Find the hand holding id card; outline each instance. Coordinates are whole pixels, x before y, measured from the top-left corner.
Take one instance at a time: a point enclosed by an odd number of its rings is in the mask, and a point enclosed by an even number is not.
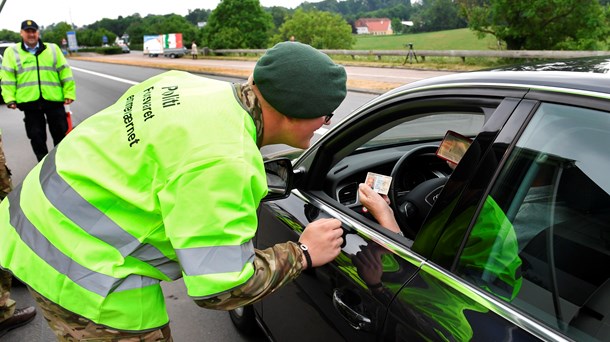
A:
[[[366,177],[365,184],[369,185],[374,191],[378,193],[383,195],[387,195],[389,191],[390,186],[392,179],[392,177],[379,174],[371,172],[368,172]]]

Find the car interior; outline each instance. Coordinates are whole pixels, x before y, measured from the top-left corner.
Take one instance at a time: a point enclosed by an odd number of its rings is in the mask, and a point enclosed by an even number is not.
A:
[[[391,201],[393,210],[403,214],[395,216],[403,228],[403,232],[407,238],[413,239],[418,231],[409,227],[420,227],[432,204],[425,201],[426,194],[434,189],[441,188],[452,171],[451,164],[436,154],[439,145],[448,131],[457,131],[466,136],[473,138],[482,129],[485,119],[485,113],[490,111],[479,108],[478,111],[437,111],[401,119],[385,125],[380,131],[371,130],[367,136],[363,137],[357,146],[348,146],[352,151],[336,163],[325,176],[324,183],[324,191],[328,196],[357,213],[371,219],[371,215],[364,211],[358,199],[358,184],[365,182],[366,176],[370,172],[393,177],[388,195]],[[429,186],[421,188],[426,193],[417,195],[411,191],[426,181]]]

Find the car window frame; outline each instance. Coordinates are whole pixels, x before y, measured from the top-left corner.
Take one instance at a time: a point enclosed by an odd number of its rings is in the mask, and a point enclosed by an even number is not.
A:
[[[430,110],[430,103],[434,102],[438,109],[440,100],[446,101],[443,106],[456,105],[460,108],[473,107],[474,102],[479,106],[493,106],[496,110],[486,111],[484,128],[495,130],[502,126],[520,99],[526,93],[520,89],[492,89],[487,88],[478,90],[460,88],[456,89],[450,87],[446,89],[438,89],[397,96],[382,103],[377,102],[365,107],[358,113],[344,120],[339,127],[354,129],[361,134],[353,133],[361,139],[351,140],[349,144],[341,144],[341,140],[346,138],[340,128],[334,128],[325,139],[319,142],[298,159],[295,163],[295,167],[303,176],[297,183],[299,193],[306,193],[324,203],[324,205],[332,207],[351,219],[372,227],[380,234],[389,236],[381,226],[357,213],[349,210],[324,192],[323,185],[315,175],[326,175],[337,162],[354,151],[354,146],[359,146],[369,139],[365,133],[372,137],[370,129],[372,123],[394,126],[395,119],[391,115],[405,110],[414,103],[429,105],[420,107]],[[406,238],[396,238],[393,233],[391,238],[400,240],[403,246],[410,247],[414,241]],[[388,107],[396,107],[397,105],[406,107],[388,111]],[[495,116],[499,108],[502,114]]]

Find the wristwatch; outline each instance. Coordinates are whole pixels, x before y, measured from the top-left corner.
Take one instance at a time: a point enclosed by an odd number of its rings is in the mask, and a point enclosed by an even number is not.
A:
[[[298,242],[298,245],[299,247],[302,251],[305,257],[307,265],[307,269],[313,268],[312,267],[312,262],[311,257],[309,253],[308,247],[304,244],[300,242]]]

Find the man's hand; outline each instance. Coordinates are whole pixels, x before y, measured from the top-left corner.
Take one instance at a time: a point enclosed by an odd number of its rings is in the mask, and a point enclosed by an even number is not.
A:
[[[73,99],[65,98],[64,104],[67,105],[71,104],[74,100]]]
[[[359,200],[367,211],[369,211],[379,223],[383,226],[396,233],[401,231],[395,218],[392,210],[389,205],[390,199],[385,195],[381,195],[377,193],[368,185],[361,183],[358,189]]]
[[[307,246],[312,262],[313,267],[321,266],[333,260],[339,255],[343,241],[343,232],[340,221],[336,219],[319,219],[309,224],[303,232],[299,240],[303,244]],[[302,261],[305,269],[306,265],[306,261],[304,257]]]
[[[388,251],[378,247],[375,243],[374,245],[367,245],[361,248],[361,250],[356,255],[352,257],[352,261],[357,270],[358,274],[367,285],[368,286],[380,284],[383,273],[383,267],[381,258],[384,253],[388,253]]]
[[[8,108],[12,109],[16,109],[17,107],[15,102],[10,102],[12,103],[8,103],[7,106]]]

